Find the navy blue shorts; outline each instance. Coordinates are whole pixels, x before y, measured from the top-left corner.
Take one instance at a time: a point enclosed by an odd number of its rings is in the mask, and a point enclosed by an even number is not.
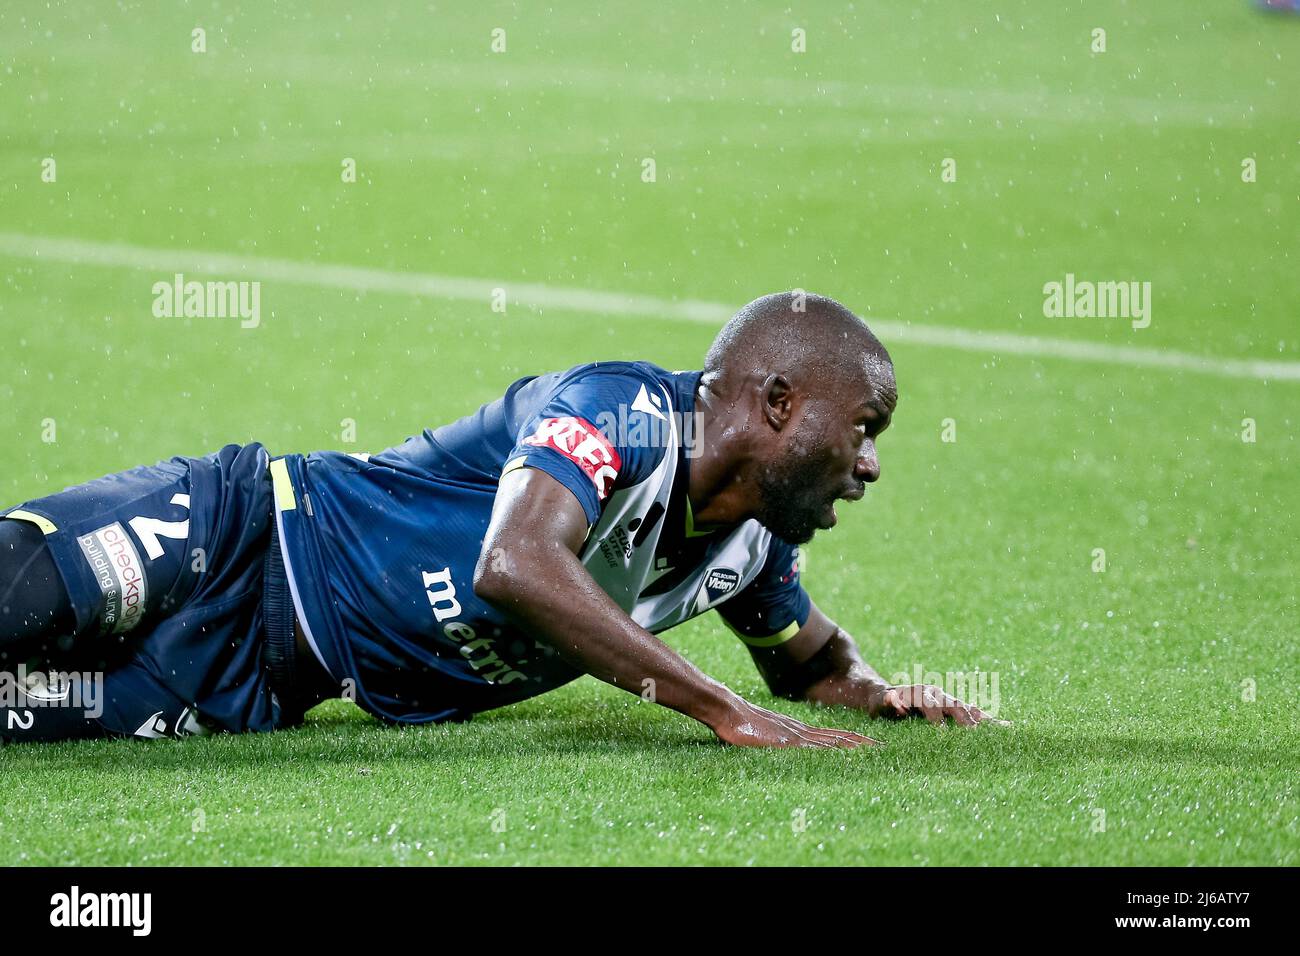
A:
[[[92,715],[105,733],[146,737],[177,736],[206,731],[267,731],[281,724],[280,709],[263,662],[263,570],[274,518],[267,452],[259,444],[230,445],[204,458],[177,458],[98,479],[13,508],[5,516],[30,521],[42,528],[77,617],[69,651],[73,658],[112,661],[105,671],[77,677],[102,683]],[[84,697],[97,690],[86,685]]]

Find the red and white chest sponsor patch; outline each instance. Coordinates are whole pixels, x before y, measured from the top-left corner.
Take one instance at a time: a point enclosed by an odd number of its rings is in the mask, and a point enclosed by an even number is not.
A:
[[[576,464],[592,482],[601,501],[607,497],[621,468],[621,459],[616,449],[593,424],[581,417],[560,417],[543,420],[532,435],[524,439],[521,444],[552,448]]]

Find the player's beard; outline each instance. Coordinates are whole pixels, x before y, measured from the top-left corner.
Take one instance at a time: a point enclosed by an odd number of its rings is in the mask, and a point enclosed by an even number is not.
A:
[[[760,498],[759,522],[774,534],[792,544],[803,544],[811,541],[816,531],[823,527],[823,522],[836,497],[833,492],[828,492],[817,476],[824,473],[811,456],[791,454],[781,458],[760,470],[757,480]]]

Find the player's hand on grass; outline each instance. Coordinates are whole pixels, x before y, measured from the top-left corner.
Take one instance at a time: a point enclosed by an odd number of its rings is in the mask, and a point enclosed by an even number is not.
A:
[[[730,745],[752,747],[813,747],[854,748],[864,745],[882,745],[881,741],[846,730],[813,727],[786,715],[765,709],[738,698],[729,715],[712,728],[721,741]]]
[[[881,687],[879,693],[874,695],[869,703],[868,711],[872,716],[895,719],[919,716],[936,725],[944,725],[948,719],[961,726],[973,727],[986,722],[1009,727],[1011,722],[996,718],[974,706],[965,703],[934,685],[914,684]]]

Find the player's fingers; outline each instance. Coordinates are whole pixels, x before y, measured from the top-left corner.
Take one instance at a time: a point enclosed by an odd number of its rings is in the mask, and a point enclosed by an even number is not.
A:
[[[979,722],[978,718],[972,713],[972,708],[958,701],[952,713],[953,718],[956,723],[962,726],[971,727],[977,726]]]
[[[789,717],[782,715],[783,721],[789,725],[792,733],[796,735],[801,741],[806,741],[804,745],[830,747],[840,746],[839,735],[846,732],[832,730],[811,726]]]
[[[825,745],[817,741],[806,735],[785,727],[774,726],[766,729],[764,733],[759,734],[751,745],[761,747],[796,748]]]
[[[944,724],[944,709],[941,702],[929,688],[924,688],[921,695],[921,710],[927,721],[933,724],[941,726]]]
[[[977,709],[957,698],[945,694],[944,703],[945,713],[952,719],[955,724],[966,727],[972,727],[977,725],[979,721],[975,714]]]
[[[833,745],[837,736],[837,732],[831,730],[805,725],[801,725],[800,730],[801,735],[814,740]]]
[[[784,715],[774,715],[773,722],[784,728],[788,731],[800,737],[805,737],[815,736],[816,729],[797,720]]]
[[[792,746],[813,746],[854,748],[865,744],[882,746],[881,742],[855,732],[836,728],[825,728],[808,725],[794,718],[776,711],[763,711],[764,715],[772,723],[793,737]]]
[[[826,746],[827,744],[820,736],[809,732],[809,728],[798,726],[786,726],[784,731],[794,743],[795,746]]]
[[[783,713],[754,706],[753,710],[765,720],[791,729],[804,730],[813,729],[808,725],[795,718]]]
[[[830,734],[838,741],[840,746],[850,746],[855,747],[864,745],[875,746],[883,746],[882,742],[863,734],[847,730],[822,728],[824,731]]]
[[[902,701],[907,705],[907,716],[921,716],[931,723],[943,724],[943,704],[936,694],[936,689],[930,685],[911,685],[903,690],[907,691]]]
[[[880,716],[889,719],[899,719],[909,717],[914,711],[911,691],[913,687],[902,686],[891,688],[886,692],[880,712]]]
[[[750,704],[751,709],[756,717],[762,722],[767,724],[774,733],[790,738],[789,746],[803,746],[809,738],[807,732],[810,728],[798,721],[783,714]]]
[[[894,716],[901,718],[908,716],[911,711],[909,704],[904,700],[903,696],[896,688],[888,692],[886,699],[888,704],[893,708]]]
[[[836,747],[868,747],[875,747],[880,744],[880,740],[873,740],[864,734],[856,734],[851,730],[836,730],[835,735]]]
[[[1011,721],[998,718],[986,712],[975,706],[972,705],[968,708],[978,724],[988,723],[998,726],[1012,726]]]
[[[830,746],[842,749],[855,749],[859,747],[873,745],[879,743],[861,735],[853,734],[846,734],[842,736],[835,735],[830,738]]]
[[[832,746],[853,748],[865,744],[877,745],[881,743],[856,732],[833,728],[826,728],[808,727],[807,730]]]

